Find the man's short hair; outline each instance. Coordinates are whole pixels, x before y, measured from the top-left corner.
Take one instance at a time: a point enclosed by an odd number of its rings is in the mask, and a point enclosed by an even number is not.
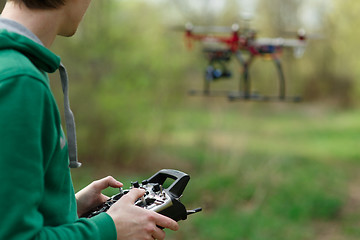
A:
[[[64,5],[66,0],[9,0],[7,1],[12,1],[16,3],[24,3],[26,6],[27,7],[31,9],[54,9],[59,7],[62,5]]]

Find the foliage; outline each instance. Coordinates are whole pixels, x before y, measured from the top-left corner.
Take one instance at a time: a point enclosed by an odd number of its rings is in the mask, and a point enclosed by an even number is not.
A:
[[[74,111],[77,117],[80,156],[87,159],[105,158],[114,161],[120,158],[129,163],[134,159],[141,158],[157,143],[172,121],[168,110],[183,105],[184,96],[189,88],[201,88],[202,75],[205,62],[196,49],[189,53],[183,45],[181,34],[172,32],[167,28],[173,21],[160,5],[135,1],[119,1],[112,0],[104,2],[94,2],[78,32],[72,39],[59,39],[53,49],[62,56],[63,61],[68,68],[71,80],[71,98]],[[329,17],[323,12],[323,24],[326,40],[311,41],[303,59],[294,60],[290,52],[284,54],[283,59],[285,75],[288,81],[287,88],[289,95],[303,95],[306,100],[326,100],[341,107],[348,107],[354,104],[354,99],[357,89],[355,80],[356,72],[356,55],[350,53],[355,48],[346,48],[351,40],[355,46],[356,38],[351,38],[350,28],[342,28],[337,23],[348,25],[353,17],[342,16],[338,22],[337,14],[351,8],[349,4],[335,9]],[[271,18],[282,1],[276,1],[271,6],[267,3],[260,9],[263,14],[258,17],[254,27],[263,35],[262,30],[278,32],[280,28],[286,28],[290,15],[281,13],[294,11],[301,3],[297,1],[289,2],[278,9],[277,20],[264,21]],[[251,70],[254,90],[270,94],[277,92],[277,74],[272,62],[257,58]],[[214,19],[224,24],[230,24],[242,17],[235,12],[239,7],[236,1],[228,1],[223,10],[223,14],[218,13]],[[234,62],[230,65],[235,77],[223,86],[236,86],[240,76],[238,64]],[[56,97],[61,100],[61,90],[55,90]],[[343,68],[342,62],[348,62],[349,67]],[[294,20],[289,27],[299,24]],[[170,3],[166,9],[172,12]],[[198,17],[200,22],[207,19]],[[342,37],[336,39],[337,34]],[[276,27],[277,22],[282,23]]]
[[[54,47],[54,51],[66,54],[60,54],[69,71],[71,80],[71,100],[75,103],[72,108],[77,116],[80,154],[85,158],[94,159],[98,158],[117,159],[121,157],[131,160],[134,153],[147,147],[152,147],[147,145],[151,141],[150,145],[154,144],[166,125],[166,109],[174,107],[178,104],[180,94],[185,92],[183,81],[188,73],[184,71],[187,65],[192,64],[178,34],[171,33],[163,27],[163,20],[158,13],[160,9],[154,6],[141,3],[124,2],[120,5],[117,1],[95,2],[77,34],[71,41],[60,39]],[[100,9],[109,14],[102,14],[98,17],[92,19]],[[61,92],[55,94],[60,98]]]

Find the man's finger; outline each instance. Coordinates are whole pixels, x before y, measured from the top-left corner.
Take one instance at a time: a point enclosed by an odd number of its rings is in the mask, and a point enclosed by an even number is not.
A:
[[[162,240],[165,239],[165,235],[166,235],[164,231],[161,229],[157,227],[156,227],[152,235],[153,238],[158,240]]]
[[[94,187],[100,191],[107,188],[107,187],[111,187],[115,188],[122,187],[123,185],[123,184],[115,179],[111,176],[109,176],[104,178],[103,178],[99,180],[93,182]]]
[[[156,213],[155,212],[156,216],[155,221],[158,226],[170,229],[174,231],[177,231],[179,228],[179,226],[177,222],[170,218],[160,214]]]

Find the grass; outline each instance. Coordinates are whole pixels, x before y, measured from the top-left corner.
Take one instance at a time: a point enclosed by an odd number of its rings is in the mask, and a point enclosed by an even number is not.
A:
[[[156,139],[156,143],[151,146],[150,155],[140,161],[150,167],[145,170],[136,171],[137,162],[133,163],[134,167],[122,169],[112,166],[100,172],[91,167],[73,171],[73,175],[76,189],[82,188],[91,177],[98,177],[106,171],[124,181],[141,180],[148,177],[160,168],[175,168],[188,173],[192,176],[182,200],[188,208],[203,207],[203,212],[190,216],[188,220],[180,223],[181,229],[175,233],[168,231],[168,239],[193,239],[206,240],[219,239],[230,240],[234,239],[257,240],[356,239],[360,237],[360,204],[356,204],[357,185],[360,181],[356,174],[360,166],[359,162],[360,152],[359,147],[360,111],[356,110],[341,111],[320,106],[284,104],[264,104],[222,103],[217,100],[209,100],[209,104],[203,104],[201,99],[190,100],[189,107],[169,110],[163,132],[159,133],[152,131],[141,133],[144,139]],[[116,190],[108,190],[107,194],[111,194]],[[158,137],[150,137],[156,133]]]

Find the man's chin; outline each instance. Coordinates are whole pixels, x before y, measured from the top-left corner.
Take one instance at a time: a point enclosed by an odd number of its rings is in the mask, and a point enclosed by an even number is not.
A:
[[[67,32],[62,32],[57,35],[65,37],[70,37],[74,35],[76,33],[77,29],[73,29],[75,30],[65,31]]]

